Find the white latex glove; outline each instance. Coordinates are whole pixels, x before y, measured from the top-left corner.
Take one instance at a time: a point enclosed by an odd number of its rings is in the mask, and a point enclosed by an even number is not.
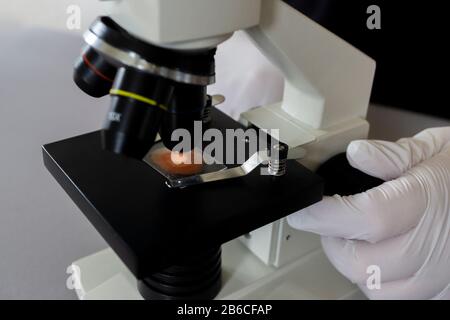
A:
[[[288,220],[291,226],[297,229],[313,232],[321,235],[324,251],[334,266],[346,277],[358,285],[369,299],[450,299],[450,127],[425,130],[413,138],[400,140],[396,143],[379,141],[358,141],[351,143],[347,151],[347,156],[352,166],[368,174],[389,181],[378,187],[357,195],[346,197],[335,196],[326,198],[321,202],[290,216]],[[370,290],[367,285],[369,266],[379,266],[381,273],[381,289]]]

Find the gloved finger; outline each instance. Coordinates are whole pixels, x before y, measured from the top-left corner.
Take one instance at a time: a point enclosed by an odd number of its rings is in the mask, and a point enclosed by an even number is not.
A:
[[[447,296],[446,284],[441,280],[447,278],[442,273],[448,270],[438,267],[422,270],[427,256],[405,250],[410,237],[409,235],[404,235],[374,245],[359,241],[351,241],[335,238],[322,238],[323,248],[328,258],[338,271],[351,281],[357,284],[369,299],[426,299],[437,298],[442,299]],[[380,285],[379,289],[374,289],[374,281],[379,281]],[[374,270],[379,273],[374,276]]]
[[[423,300],[436,298],[443,299],[447,297],[446,289],[447,283],[442,283],[440,275],[433,275],[431,274],[427,277],[414,277],[402,280],[384,283],[381,283],[380,289],[371,289],[366,285],[360,285],[358,286],[367,297],[372,300],[396,300],[400,299],[405,300]]]
[[[418,164],[432,157],[440,152],[444,149],[450,147],[450,126],[443,128],[438,128],[428,129],[420,133],[413,138],[402,139],[395,143],[394,142],[361,140],[352,142],[347,149],[347,157],[351,165],[357,169],[372,176],[388,181],[399,177],[413,167]]]
[[[329,237],[322,237],[322,247],[328,258],[338,271],[355,284],[365,285],[373,273],[373,267],[380,271],[380,281],[385,282],[390,282],[411,277],[426,263],[427,257],[423,252],[431,249],[427,247],[422,249],[418,245],[414,248],[410,248],[410,239],[414,231],[412,229],[409,233],[374,244],[363,241],[355,241]]]
[[[337,196],[331,197],[325,197],[323,201],[300,211],[288,217],[288,222],[293,228],[318,234],[324,236],[351,239],[363,240],[374,243],[406,232],[417,226],[426,209],[427,197],[420,181],[411,175],[406,175],[396,180],[391,181],[364,193],[346,197]]]

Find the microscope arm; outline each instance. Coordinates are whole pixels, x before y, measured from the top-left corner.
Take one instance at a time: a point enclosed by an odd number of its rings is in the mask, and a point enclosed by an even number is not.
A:
[[[253,40],[256,45],[269,59],[275,65],[282,71],[286,80],[284,97],[281,109],[291,117],[315,129],[325,129],[344,121],[350,120],[356,117],[365,118],[371,92],[375,69],[375,62],[370,58],[335,35],[307,17],[294,8],[279,0],[262,0],[260,24],[256,27],[249,28],[247,32]]]

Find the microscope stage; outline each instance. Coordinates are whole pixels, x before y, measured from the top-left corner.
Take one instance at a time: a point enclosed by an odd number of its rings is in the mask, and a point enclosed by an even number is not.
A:
[[[100,132],[96,132],[43,146],[44,162],[47,168],[134,275],[138,279],[142,279],[164,268],[204,250],[220,246],[224,243],[286,216],[321,200],[323,191],[323,182],[319,177],[295,161],[288,162],[286,175],[281,177],[261,176],[259,169],[242,178],[200,185],[183,189],[171,189],[166,186],[165,178],[145,163],[112,154],[101,149]],[[213,109],[213,128],[241,128],[239,124],[216,109]]]

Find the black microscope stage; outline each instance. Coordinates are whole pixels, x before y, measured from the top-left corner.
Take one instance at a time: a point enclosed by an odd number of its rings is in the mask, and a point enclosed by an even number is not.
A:
[[[123,157],[102,150],[101,146],[100,131],[43,146],[44,162],[47,168],[98,231],[127,266],[137,279],[144,279],[160,270],[176,264],[185,259],[219,247],[224,243],[322,200],[323,184],[322,179],[295,161],[288,161],[287,174],[281,177],[262,176],[259,169],[242,178],[205,184],[181,189],[169,189],[165,183],[165,178],[146,163]],[[218,110],[213,108],[213,128],[241,128],[239,124]]]

